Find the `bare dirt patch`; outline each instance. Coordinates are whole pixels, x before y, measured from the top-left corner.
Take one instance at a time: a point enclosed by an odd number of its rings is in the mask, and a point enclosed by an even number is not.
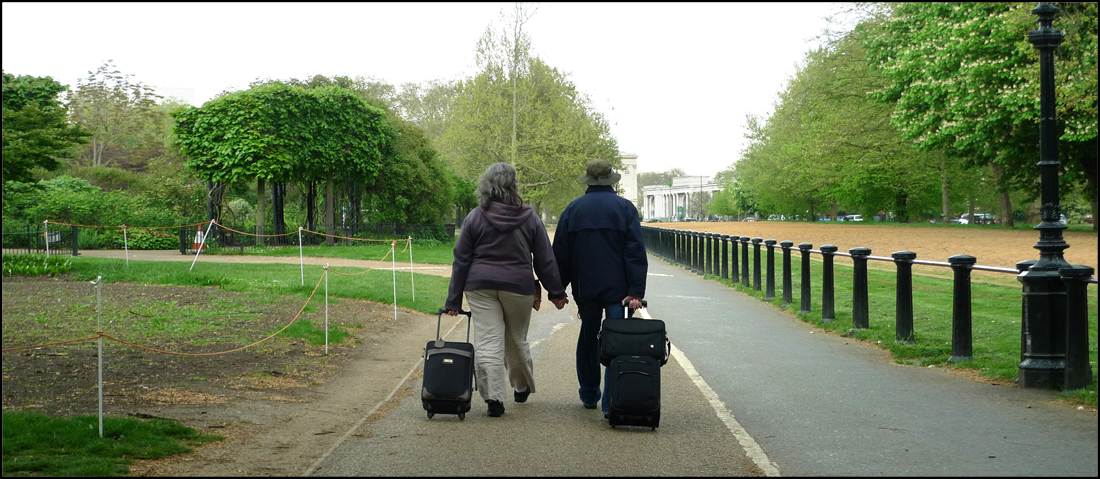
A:
[[[326,357],[323,345],[311,345],[300,339],[278,337],[240,352],[211,356],[175,356],[139,349],[109,340],[104,341],[104,413],[112,416],[167,417],[206,433],[223,435],[228,439],[205,445],[193,452],[156,461],[137,461],[131,468],[132,475],[299,475],[330,447],[337,433],[341,434],[387,395],[416,359],[430,333],[434,335],[435,317],[401,309],[395,314],[392,306],[341,298],[329,304],[329,316],[353,324],[344,343],[331,343]],[[96,340],[3,353],[3,409],[30,409],[57,416],[95,415],[98,410]],[[88,282],[56,278],[7,277],[3,282],[3,347],[9,348],[95,335],[95,294]],[[284,326],[302,306],[301,298],[284,298],[268,304],[251,295],[210,288],[118,283],[104,285],[104,306],[124,315],[128,305],[158,302],[165,304],[235,304],[235,308],[260,314],[252,328],[262,330]],[[244,344],[180,344],[169,339],[143,338],[133,342],[160,349],[197,353],[224,351]],[[63,314],[78,315],[67,322],[83,326],[81,334],[60,327]],[[127,333],[111,330],[106,323],[104,331],[123,338]],[[91,305],[74,311],[72,304]]]
[[[917,253],[917,259],[944,262],[951,256],[963,254],[975,257],[979,265],[1007,268],[1015,268],[1016,262],[1039,259],[1039,253],[1034,247],[1040,237],[1037,231],[1011,230],[994,227],[926,227],[882,224],[836,223],[827,222],[813,223],[762,221],[758,222],[711,222],[661,223],[648,225],[685,230],[774,239],[780,242],[788,240],[797,245],[804,242],[811,243],[815,250],[826,244],[836,245],[841,253],[856,247],[869,247],[875,256],[889,257],[893,252],[908,250]],[[1097,234],[1084,232],[1063,232],[1065,240],[1071,247],[1065,251],[1065,258],[1071,264],[1087,265],[1097,269]],[[1004,276],[1004,274],[975,271],[975,274],[990,274]]]

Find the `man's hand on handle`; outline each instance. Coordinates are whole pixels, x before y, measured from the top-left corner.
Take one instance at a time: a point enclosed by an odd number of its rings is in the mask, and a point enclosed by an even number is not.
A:
[[[622,301],[623,304],[631,309],[639,309],[643,307],[642,298],[631,295],[627,295]]]

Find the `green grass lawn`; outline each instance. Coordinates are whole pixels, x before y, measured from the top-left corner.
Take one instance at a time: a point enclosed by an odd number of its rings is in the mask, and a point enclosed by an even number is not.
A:
[[[892,265],[870,260],[868,275],[869,328],[853,332],[851,337],[875,343],[892,352],[897,363],[922,366],[966,368],[976,370],[980,375],[1010,381],[1016,380],[1021,351],[1022,289],[1014,275],[971,277],[973,361],[951,362],[953,279],[951,270],[946,268],[944,272],[915,272],[913,278],[914,344],[896,342],[895,315],[896,271]],[[834,308],[836,319],[832,322],[821,322],[822,264],[819,254],[811,259],[811,310],[809,314],[801,314],[801,259],[796,251],[792,256],[792,301],[785,309],[794,313],[801,319],[824,330],[847,335],[852,328],[853,267],[838,259],[834,264]],[[1097,366],[1097,293],[1095,287],[1089,286],[1089,352],[1095,379]],[[748,286],[720,279],[719,275],[706,276],[762,300],[765,296],[767,269],[766,251],[761,253],[761,291],[753,291],[751,278]],[[1091,386],[1063,394],[1072,401],[1097,407],[1097,384],[1095,380]],[[782,250],[777,247],[775,263],[775,296],[770,303],[782,308]],[[752,254],[750,250],[749,275],[753,272]]]
[[[413,261],[417,263],[438,264],[451,264],[453,257],[453,243],[443,243],[436,241],[424,241],[418,242],[414,240],[411,246],[405,241],[398,241],[396,245],[382,241],[365,241],[352,245],[327,246],[323,245],[298,247],[294,246],[271,247],[267,246],[251,246],[243,249],[210,247],[203,254],[293,257],[301,256],[338,258],[358,260],[381,260],[403,262]],[[393,249],[393,259],[386,255]]]
[[[129,476],[129,465],[135,459],[156,459],[191,451],[190,447],[225,438],[218,436],[201,434],[174,421],[162,419],[143,420],[139,419],[106,417],[103,421],[103,438],[99,436],[98,416],[83,416],[66,419],[46,416],[38,413],[21,411],[4,412],[2,416],[3,432],[3,476]]]

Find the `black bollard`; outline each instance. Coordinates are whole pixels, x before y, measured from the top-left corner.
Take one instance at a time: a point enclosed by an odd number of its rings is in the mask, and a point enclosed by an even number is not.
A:
[[[1091,385],[1093,380],[1093,374],[1089,360],[1088,305],[1087,289],[1089,280],[1094,272],[1093,268],[1080,265],[1059,268],[1060,275],[1066,286],[1066,313],[1066,353],[1065,376],[1063,388],[1067,390],[1079,389]]]
[[[751,239],[753,246],[753,281],[752,286],[755,291],[761,291],[761,252],[760,247],[763,239],[759,237],[754,237]]]
[[[724,281],[729,279],[728,270],[728,243],[729,235],[725,234],[720,235],[721,246],[721,277]]]
[[[749,258],[748,254],[750,237],[745,236],[740,237],[742,253],[741,260],[742,258],[742,285],[746,287],[750,285],[749,263]]]
[[[721,272],[720,259],[720,247],[719,243],[720,237],[720,233],[711,233],[712,253],[712,262],[713,266],[712,271],[715,276],[720,276]]]
[[[782,307],[786,308],[792,301],[791,252],[790,250],[794,243],[790,241],[784,241],[780,243],[783,250],[783,261],[782,284]]]
[[[810,251],[812,248],[812,243],[800,243],[799,247],[801,254],[801,286],[800,313],[808,315],[811,311],[811,284],[810,261]]]
[[[738,245],[741,237],[737,235],[731,235],[730,237],[731,241],[732,273],[731,281],[734,285],[740,281],[738,253]]]
[[[695,244],[696,268],[695,272],[699,275],[704,275],[704,253],[705,233],[699,232],[695,232]]]
[[[767,267],[765,293],[765,301],[770,301],[774,298],[775,288],[774,248],[777,242],[775,239],[766,239],[765,243],[767,250]]]
[[[712,275],[714,271],[714,266],[712,260],[712,254],[713,250],[711,242],[711,237],[712,233],[704,232],[702,234],[702,240],[704,244],[702,249],[704,256],[703,260],[704,266],[704,275]]]
[[[687,231],[687,254],[691,259],[691,272],[693,273],[698,271],[698,234],[694,231]]]
[[[853,303],[852,316],[853,326],[852,331],[860,330],[869,328],[869,301],[868,297],[867,256],[871,255],[871,249],[863,247],[849,249],[854,264],[853,289]]]
[[[833,266],[834,254],[839,248],[833,245],[823,245],[821,249],[823,260],[822,322],[830,322],[835,321],[834,300],[834,281]]]
[[[186,244],[184,227],[180,227],[179,233],[179,237],[180,251],[181,255],[187,255],[187,248]]]
[[[913,316],[912,261],[916,259],[917,254],[909,251],[892,252],[892,257],[897,267],[896,292],[896,330],[895,341],[910,344],[914,344]]]
[[[952,354],[948,361],[952,362],[973,360],[972,331],[971,287],[970,282],[971,267],[977,262],[975,257],[967,255],[957,255],[947,258],[954,273],[952,320]]]

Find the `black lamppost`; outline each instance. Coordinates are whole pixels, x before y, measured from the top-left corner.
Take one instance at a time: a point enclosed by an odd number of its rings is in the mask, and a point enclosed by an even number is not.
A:
[[[1056,112],[1054,76],[1054,50],[1063,42],[1064,34],[1052,27],[1053,18],[1060,9],[1050,3],[1043,2],[1030,12],[1038,16],[1039,28],[1028,33],[1028,40],[1040,53],[1040,159],[1039,163],[1041,178],[1041,223],[1034,228],[1040,232],[1040,239],[1034,247],[1040,251],[1040,259],[1027,270],[1017,276],[1023,286],[1024,334],[1023,359],[1019,365],[1018,382],[1021,387],[1030,388],[1062,387],[1064,380],[1065,350],[1066,289],[1059,276],[1059,268],[1069,266],[1062,253],[1069,245],[1064,241],[1062,231],[1067,227],[1059,222],[1060,214]]]

